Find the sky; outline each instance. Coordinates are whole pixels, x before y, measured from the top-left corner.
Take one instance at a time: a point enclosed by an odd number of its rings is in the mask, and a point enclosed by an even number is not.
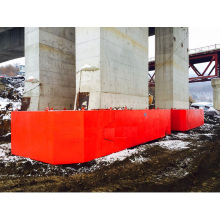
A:
[[[25,65],[25,58],[23,57],[21,58],[20,58],[12,60],[6,62],[0,63],[0,66],[5,66],[10,64],[13,65],[17,64],[24,65]]]
[[[189,27],[189,49],[193,49],[202,47],[216,44],[220,44],[220,27],[218,28],[213,28],[215,27],[210,28],[204,27]],[[155,57],[155,36],[151,36],[153,37],[149,37],[149,43],[148,41],[149,47],[149,57]]]

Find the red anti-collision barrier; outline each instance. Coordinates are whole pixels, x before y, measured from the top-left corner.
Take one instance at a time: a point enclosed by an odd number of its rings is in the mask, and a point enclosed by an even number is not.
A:
[[[11,147],[12,154],[30,158],[36,160],[52,164],[66,164],[86,162],[118,151],[154,140],[163,137],[167,134],[171,134],[171,114],[170,110],[96,110],[92,111],[52,111],[38,112],[12,112],[11,131],[12,134]]]
[[[200,126],[204,124],[204,110],[202,109],[197,109],[179,110],[173,110],[172,108],[171,113],[171,130],[174,131],[187,131]]]

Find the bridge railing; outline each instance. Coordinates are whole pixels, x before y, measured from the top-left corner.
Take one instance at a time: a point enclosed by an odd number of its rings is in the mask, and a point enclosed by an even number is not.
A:
[[[203,52],[209,51],[213,50],[220,49],[220,44],[214,44],[216,45],[211,45],[203,47],[192,49],[189,50],[189,54],[191,54]]]
[[[220,49],[220,44],[213,44],[215,45],[211,45],[203,47],[192,49],[189,50],[189,54],[192,54],[204,52],[213,50]],[[150,57],[148,60],[150,61],[148,62],[155,61],[155,57]]]

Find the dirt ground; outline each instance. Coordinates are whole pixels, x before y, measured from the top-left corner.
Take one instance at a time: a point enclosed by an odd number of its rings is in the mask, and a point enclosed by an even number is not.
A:
[[[50,165],[24,158],[11,155],[10,148],[10,134],[0,136],[0,144],[3,157],[0,153],[0,191],[3,192],[220,192],[220,124],[206,124],[199,128],[189,131],[184,134],[178,133],[172,133],[172,135],[159,140],[126,150],[127,153],[134,152],[119,160],[114,160],[110,162],[106,159],[98,159],[87,163],[57,166]],[[162,147],[161,143],[168,140],[171,141],[179,140],[188,143],[188,147],[179,149],[175,148],[173,149]]]

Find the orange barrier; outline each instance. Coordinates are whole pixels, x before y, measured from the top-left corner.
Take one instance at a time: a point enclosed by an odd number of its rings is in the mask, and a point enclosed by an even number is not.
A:
[[[204,110],[202,109],[194,109],[182,110],[178,110],[172,109],[171,112],[171,130],[174,131],[183,131],[183,132],[200,126],[204,124]]]
[[[167,134],[171,133],[171,110],[92,110],[90,111],[70,111],[20,112],[16,111],[11,113],[11,132],[12,136],[11,143],[11,148],[12,154],[25,157],[52,164],[66,164],[86,162],[118,151],[154,140],[163,137]]]

